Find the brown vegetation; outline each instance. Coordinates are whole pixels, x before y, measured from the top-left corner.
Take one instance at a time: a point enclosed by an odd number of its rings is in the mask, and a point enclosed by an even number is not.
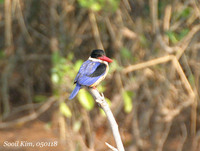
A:
[[[115,146],[106,118],[100,114],[98,107],[94,107],[89,111],[79,103],[77,98],[72,101],[68,101],[68,97],[73,88],[73,79],[77,71],[77,67],[81,59],[86,60],[92,49],[101,48],[105,50],[108,56],[115,60],[110,69],[110,73],[102,84],[105,90],[104,95],[111,100],[111,108],[117,121],[126,151],[200,151],[200,105],[199,101],[200,87],[200,2],[196,0],[189,1],[185,0],[148,0],[121,0],[119,4],[109,1],[97,7],[80,5],[82,0],[0,0],[0,115],[0,123],[1,133],[8,137],[0,136],[0,150],[10,150],[1,146],[6,139],[13,141],[17,139],[37,140],[26,137],[16,137],[16,135],[26,135],[22,132],[29,128],[30,135],[36,133],[35,124],[38,129],[43,129],[44,135],[38,135],[38,141],[46,137],[58,140],[61,145],[59,150],[84,150],[97,151],[106,150],[105,141]],[[56,83],[51,79],[56,65],[61,61],[65,63],[66,68],[58,66],[64,71],[64,76],[60,73],[61,81]],[[61,114],[61,104],[65,101],[72,114]],[[57,52],[61,57],[56,56]],[[19,148],[25,150],[29,148]],[[45,129],[44,125],[49,127]]]

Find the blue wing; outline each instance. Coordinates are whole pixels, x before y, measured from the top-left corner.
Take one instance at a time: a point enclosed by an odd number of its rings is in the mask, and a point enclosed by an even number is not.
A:
[[[80,68],[78,73],[74,81],[74,82],[79,84],[80,85],[90,86],[91,85],[95,83],[103,74],[95,77],[90,77],[91,74],[94,73],[97,68],[101,63],[100,62],[96,62],[89,60],[88,60],[84,62]]]

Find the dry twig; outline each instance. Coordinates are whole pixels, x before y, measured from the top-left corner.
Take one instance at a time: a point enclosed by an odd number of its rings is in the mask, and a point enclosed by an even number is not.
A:
[[[9,46],[7,47],[11,46],[13,38],[12,35],[12,20],[11,9],[12,1],[10,0],[6,0],[5,3],[5,42],[6,46]]]
[[[137,64],[133,65],[131,65],[123,69],[122,72],[124,74],[128,74],[126,73],[132,72],[136,70],[138,70],[152,66],[159,64],[168,62],[168,61],[172,60],[173,56],[174,55],[169,55],[155,59],[152,59],[152,60]]]
[[[31,114],[15,120],[7,122],[0,123],[0,129],[4,128],[8,128],[19,124],[34,120],[35,119],[51,107],[51,105],[55,103],[56,101],[57,100],[53,97],[50,97],[52,98],[48,98],[50,99],[42,105],[36,112],[31,113]]]
[[[113,134],[117,147],[118,151],[124,151],[124,149],[120,134],[119,133],[118,126],[112,113],[109,107],[109,106],[105,100],[104,95],[103,97],[103,93],[102,96],[101,96],[97,89],[89,88],[88,89],[89,91],[94,98],[95,100],[101,107],[104,111],[107,116],[109,122],[112,130]]]
[[[17,4],[18,8],[17,13],[18,21],[21,28],[22,32],[25,36],[27,39],[29,43],[33,43],[33,41],[26,27],[26,26],[22,12],[21,5],[20,6],[20,2],[21,1],[17,0]]]
[[[106,142],[105,143],[110,149],[114,151],[118,151],[116,148]]]
[[[166,114],[165,118],[162,119],[165,121],[171,121],[174,117],[178,115],[182,109],[189,106],[194,103],[196,96],[195,98],[195,94],[184,72],[176,56],[172,55],[168,55],[163,57],[162,57],[141,63],[134,65],[129,66],[122,70],[122,73],[126,74],[133,71],[145,68],[159,64],[169,62],[167,61],[172,61],[173,64],[176,70],[180,77],[182,82],[188,93],[190,99],[188,101],[184,102],[177,107],[175,107],[177,108],[172,110],[167,114]]]
[[[99,31],[98,28],[97,22],[96,19],[94,12],[90,11],[89,16],[90,21],[92,26],[92,30],[95,40],[96,44],[99,49],[103,49],[104,50],[103,44],[102,44]]]

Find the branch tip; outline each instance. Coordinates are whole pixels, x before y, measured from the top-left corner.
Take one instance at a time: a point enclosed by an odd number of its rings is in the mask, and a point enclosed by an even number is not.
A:
[[[108,143],[106,141],[105,143],[110,149],[114,151],[118,151],[118,149],[117,149]]]

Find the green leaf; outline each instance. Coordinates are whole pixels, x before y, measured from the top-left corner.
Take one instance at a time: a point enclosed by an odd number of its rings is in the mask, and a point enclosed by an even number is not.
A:
[[[79,3],[81,7],[83,7],[96,11],[100,11],[102,7],[104,2],[106,1],[104,0],[78,0]]]
[[[139,35],[139,41],[140,39],[141,46],[146,47],[148,47],[149,44],[147,38],[146,39],[145,35],[141,35],[140,37]]]
[[[124,109],[126,113],[130,113],[131,112],[133,107],[132,102],[132,100],[133,92],[129,91],[124,91],[123,94],[124,105]]]
[[[4,0],[0,0],[0,4],[3,4],[4,2]]]
[[[175,12],[174,13],[172,16],[173,17],[175,21],[182,19],[186,19],[189,18],[192,12],[193,8],[191,7],[187,7],[183,9],[181,10],[183,11]]]
[[[102,7],[101,6],[101,5],[97,3],[93,3],[90,7],[93,11],[100,11]]]
[[[73,59],[74,55],[72,52],[70,52],[67,57],[67,60],[71,61]]]
[[[76,133],[77,132],[80,130],[82,124],[80,120],[78,121],[76,121],[73,125],[73,129]]]
[[[84,89],[83,89],[79,91],[78,95],[78,99],[80,103],[85,109],[89,111],[93,109],[94,105],[94,101],[92,96],[91,96],[89,92],[88,92]]]
[[[186,36],[188,34],[189,30],[190,29],[184,28],[186,29],[181,30],[180,34],[178,36],[179,41],[180,40]]]
[[[6,54],[5,56],[5,51],[0,51],[0,59],[1,59],[5,58]]]
[[[106,89],[106,87],[102,85],[104,84],[100,83],[102,84],[98,86],[99,93],[100,91],[101,93],[105,91]],[[103,82],[104,82],[104,81],[103,80]]]
[[[110,4],[110,8],[112,8],[112,11],[115,11],[119,8],[120,0],[108,0],[109,4]]]
[[[179,33],[175,33],[174,31],[167,31],[166,33],[169,38],[171,41],[171,42],[175,44],[187,35],[189,31],[189,29],[185,28],[186,29],[182,29]]]
[[[59,110],[60,108],[60,111],[65,117],[70,118],[72,115],[71,111],[68,106],[67,106],[65,102],[61,102],[63,103],[60,103]]]
[[[39,103],[43,102],[47,100],[47,97],[43,95],[36,95],[35,97],[34,95],[34,100],[33,98],[34,102]]]
[[[123,69],[114,58],[113,61],[109,66],[109,72],[112,73],[117,70],[119,71],[119,70]]]
[[[58,75],[59,74],[53,73],[51,77],[51,81],[55,84],[58,84],[59,83],[59,79],[60,79]]]
[[[58,63],[60,59],[60,56],[58,51],[54,51],[56,52],[53,52],[52,56],[52,60],[54,64]]]
[[[104,10],[112,11],[116,11],[119,6],[120,0],[78,0],[79,5],[82,7],[93,10],[94,11],[99,11],[103,9]]]
[[[186,8],[180,13],[180,17],[186,18],[189,17],[189,16],[191,12],[192,8],[188,7]]]
[[[133,57],[132,56],[132,55],[130,51],[126,48],[122,48],[120,51],[121,56],[125,59]]]
[[[190,74],[189,77],[189,81],[192,86],[195,86],[195,79],[193,74]]]
[[[173,44],[174,42],[174,44],[178,42],[178,40],[176,36],[176,33],[172,31],[167,31],[166,33],[169,38],[170,39]]]
[[[45,130],[51,130],[52,124],[52,122],[49,122],[44,125]]]
[[[70,79],[75,77],[75,72],[73,72],[73,68],[70,63],[71,62],[66,60],[68,59],[69,60],[74,55],[69,53],[68,57],[67,58],[67,59],[59,54],[60,53],[56,51],[56,52],[53,53],[52,58],[53,66],[51,70],[52,75],[51,76],[51,80],[54,85],[59,86],[63,84],[64,82],[65,84],[65,77],[68,75]]]
[[[76,61],[74,68],[76,72],[78,72],[80,68],[83,63],[83,61],[81,60],[77,60],[79,61]]]

